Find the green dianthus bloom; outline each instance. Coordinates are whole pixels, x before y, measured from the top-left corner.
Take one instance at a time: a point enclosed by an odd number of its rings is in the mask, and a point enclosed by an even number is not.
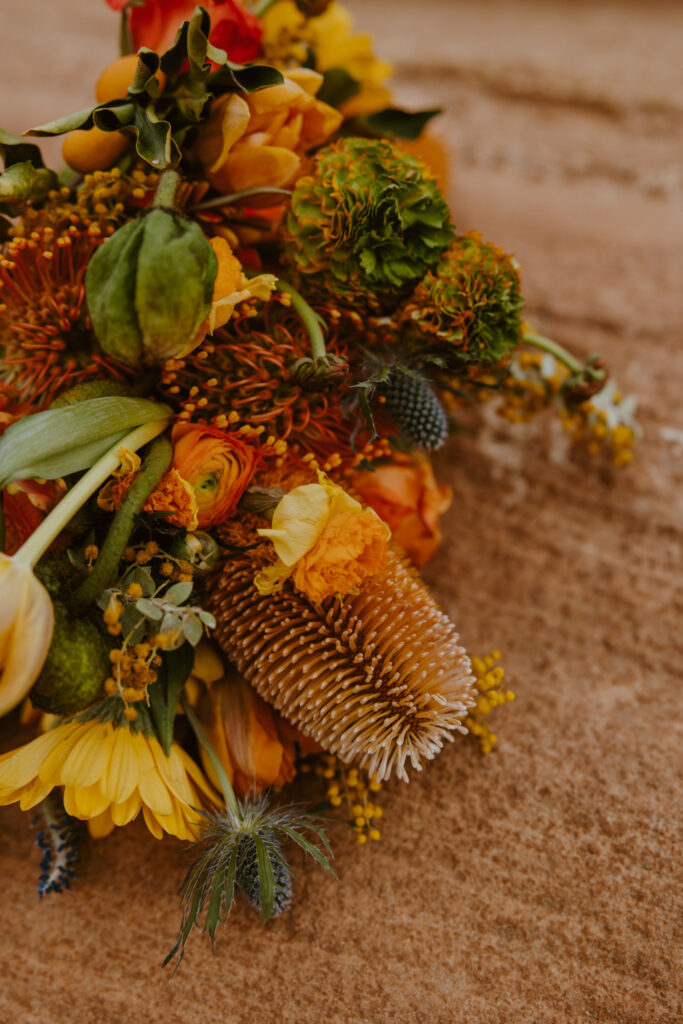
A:
[[[390,141],[349,137],[321,150],[316,156],[313,176],[302,177],[296,184],[284,227],[285,257],[301,289],[308,298],[335,298],[340,304],[383,312],[393,310],[437,262],[454,235],[446,202],[422,161],[397,149]]]

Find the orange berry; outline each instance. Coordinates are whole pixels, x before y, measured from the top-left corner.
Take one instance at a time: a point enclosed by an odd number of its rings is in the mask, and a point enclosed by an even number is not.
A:
[[[130,142],[129,137],[120,132],[106,132],[94,127],[88,131],[78,130],[71,132],[65,136],[62,148],[62,155],[65,162],[71,169],[80,173],[87,173],[110,168],[124,153],[128,149]]]

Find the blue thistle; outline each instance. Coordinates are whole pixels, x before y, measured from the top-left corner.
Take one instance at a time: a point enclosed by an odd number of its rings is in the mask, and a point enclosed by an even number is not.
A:
[[[40,823],[42,817],[43,826],[36,837],[36,845],[44,852],[40,864],[40,873],[37,884],[39,897],[71,888],[71,881],[77,877],[72,865],[79,859],[81,832],[77,820],[67,814],[59,798],[52,793],[40,804],[39,812],[33,820],[34,826]]]

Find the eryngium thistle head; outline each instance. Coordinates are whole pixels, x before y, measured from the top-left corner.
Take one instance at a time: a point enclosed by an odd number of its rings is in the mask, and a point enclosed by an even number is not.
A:
[[[315,607],[287,581],[280,593],[261,597],[253,583],[255,572],[272,560],[268,544],[254,544],[257,535],[233,520],[218,530],[228,555],[223,572],[210,584],[205,605],[217,616],[216,640],[260,695],[282,712],[288,720],[345,761],[357,763],[381,780],[394,774],[407,780],[406,761],[419,771],[424,761],[434,757],[454,731],[467,732],[460,722],[474,702],[469,658],[457,642],[455,627],[437,606],[421,579],[396,550],[390,550],[385,571],[364,584],[359,594],[330,598]]]
[[[242,841],[239,854],[240,859],[236,872],[236,883],[253,907],[261,913],[263,909],[263,898],[262,887],[259,871],[257,848],[254,841],[250,836]],[[271,863],[273,874],[273,904],[271,916],[277,916],[289,908],[292,896],[291,875],[285,862],[280,859],[272,859]]]
[[[404,435],[413,445],[428,450],[435,450],[443,444],[448,434],[448,425],[444,411],[426,380],[418,374],[395,369],[390,372],[387,382],[378,388],[378,393],[386,399],[385,407],[388,414]]]
[[[447,343],[451,355],[457,360],[479,363],[493,363],[503,360],[521,342],[523,301],[518,266],[514,258],[495,245],[483,241],[477,232],[469,232],[456,238],[437,266],[419,285],[410,301],[402,312],[403,321],[425,337]]]
[[[392,310],[437,262],[454,235],[447,205],[426,166],[417,158],[399,150],[390,141],[346,137],[316,154],[313,176],[302,177],[296,184],[283,228],[286,260],[305,295],[313,298],[334,296],[341,304],[383,311]]]

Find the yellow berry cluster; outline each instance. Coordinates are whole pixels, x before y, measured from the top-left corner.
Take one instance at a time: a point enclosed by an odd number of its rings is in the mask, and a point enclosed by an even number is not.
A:
[[[154,540],[146,543],[127,547],[123,552],[123,561],[141,566],[147,565],[155,559],[159,560],[159,573],[169,581],[180,582],[192,582],[194,569],[191,563],[184,559],[178,559],[161,550],[158,544]]]
[[[350,814],[349,822],[353,827],[357,843],[361,845],[366,843],[368,839],[377,841],[382,837],[376,822],[383,816],[382,808],[373,803],[373,796],[382,789],[382,784],[362,769],[345,764],[333,754],[324,754],[315,765],[315,773],[326,781],[326,798],[333,807],[345,807]]]
[[[475,709],[465,718],[464,723],[472,735],[478,739],[482,753],[487,755],[496,746],[498,738],[484,719],[490,714],[493,709],[515,699],[515,692],[503,688],[504,669],[498,663],[501,656],[499,651],[495,650],[485,658],[473,657],[471,661],[472,671],[475,677],[475,685],[477,692]]]

